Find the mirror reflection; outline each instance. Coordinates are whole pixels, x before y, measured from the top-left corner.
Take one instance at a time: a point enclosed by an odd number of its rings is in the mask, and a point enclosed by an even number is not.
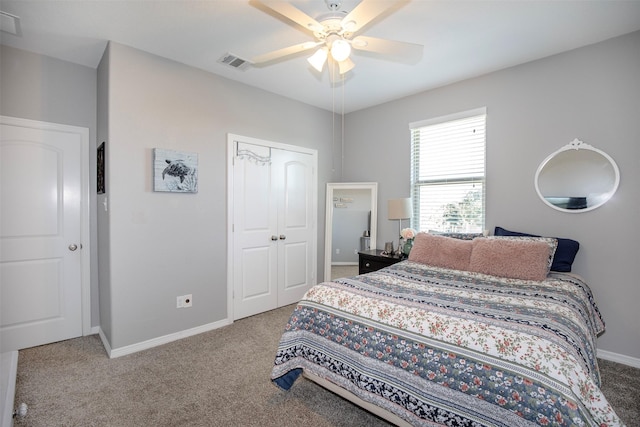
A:
[[[324,276],[325,280],[331,280],[335,278],[353,276],[358,274],[358,251],[362,250],[375,249],[377,228],[377,183],[327,183],[325,238],[325,267]]]
[[[617,189],[619,182],[619,170],[612,158],[605,153],[576,139],[551,155],[544,160],[536,172],[535,183],[537,193],[546,204],[555,209],[573,213],[589,211],[600,206],[610,199]]]

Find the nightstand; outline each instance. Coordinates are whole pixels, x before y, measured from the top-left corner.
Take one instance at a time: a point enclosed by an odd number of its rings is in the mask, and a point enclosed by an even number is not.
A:
[[[375,250],[359,251],[359,274],[363,274],[379,270],[380,269],[394,264],[403,260],[404,258],[395,257],[395,256],[382,255],[382,250],[377,249]]]

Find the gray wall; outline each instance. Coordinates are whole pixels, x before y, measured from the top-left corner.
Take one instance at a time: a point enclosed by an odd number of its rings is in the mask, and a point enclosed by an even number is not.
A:
[[[91,68],[5,46],[0,44],[0,115],[89,128],[90,153],[95,153],[96,117],[96,70]],[[96,194],[95,156],[90,156],[90,206],[91,214],[90,221],[92,246],[91,251],[91,326],[99,326],[98,293],[98,267],[96,245],[96,218],[95,214]]]
[[[97,71],[97,141],[97,145],[105,143],[105,193],[97,196],[96,216],[97,220],[96,226],[98,239],[96,249],[99,261],[98,268],[100,283],[111,284],[110,235],[110,225],[108,212],[105,208],[105,202],[108,206],[111,185],[109,179],[111,174],[108,165],[112,163],[109,158],[110,154],[110,147],[106,144],[109,139],[108,116],[109,106],[109,83],[108,74],[110,69],[109,50],[107,49],[104,53]],[[100,315],[99,327],[107,341],[111,343],[112,337],[111,292],[111,286],[99,286],[96,295],[99,299]]]
[[[635,187],[640,181],[640,48],[640,32],[350,114],[345,125],[345,160],[350,166],[341,178],[340,151],[339,135],[331,135],[331,114],[117,44],[96,70],[0,45],[0,114],[88,127],[93,150],[97,141],[107,141],[107,196],[111,208],[107,215],[100,214],[100,234],[112,240],[100,239],[99,250],[92,250],[92,324],[106,331],[114,348],[222,319],[226,297],[225,210],[225,136],[228,132],[319,149],[318,278],[323,276],[325,182],[379,182],[378,246],[397,237],[397,222],[386,220],[386,199],[409,196],[409,122],[484,106],[488,107],[487,148],[487,227],[501,226],[523,231],[574,238],[582,243],[573,270],[589,281],[608,327],[598,342],[600,349],[640,359],[640,317],[635,306],[640,299],[640,221],[640,193]],[[536,167],[547,155],[576,137],[609,153],[618,163],[622,176],[619,190],[607,205],[585,214],[566,214],[550,209],[538,200],[532,183]],[[197,195],[155,194],[151,191],[151,150],[155,147],[198,151],[201,164],[200,191]],[[193,259],[171,251],[167,245],[173,238],[184,244],[183,232],[194,239]],[[91,174],[92,239],[96,244],[95,162],[92,157]],[[194,293],[193,310],[175,310],[175,295]],[[194,286],[188,291],[183,278],[172,284],[177,271],[160,272],[179,265]],[[96,116],[109,124],[100,127],[96,138]],[[101,286],[98,300],[98,269],[107,286]],[[101,266],[95,268],[99,252]]]
[[[100,254],[108,252],[108,272],[101,268],[100,285],[103,310],[108,311],[103,318],[110,333],[110,346],[115,349],[222,320],[227,317],[226,191],[227,187],[227,132],[316,149],[319,153],[318,196],[318,242],[324,242],[324,190],[326,182],[338,178],[331,175],[331,113],[115,43],[109,43],[108,56],[99,67],[100,103],[108,110],[100,115],[100,127],[106,126],[108,179],[107,183],[108,217],[107,240],[100,239]],[[199,189],[197,194],[153,193],[152,171],[153,147],[199,153]],[[193,294],[193,309],[176,310],[176,296]],[[323,271],[323,244],[318,244],[318,274]]]
[[[487,171],[486,226],[492,230],[497,225],[510,229],[545,235],[573,238],[582,244],[572,270],[586,279],[592,288],[607,326],[607,330],[598,340],[599,349],[640,359],[640,312],[637,307],[640,297],[640,190],[640,70],[640,32],[628,35],[540,60],[349,114],[346,118],[345,181],[379,181],[380,206],[385,207],[387,199],[410,196],[410,139],[408,123],[484,106],[487,106]],[[603,150],[617,162],[621,172],[621,182],[618,191],[606,205],[595,210],[580,214],[563,213],[549,208],[538,199],[533,181],[537,167],[548,155],[576,138]],[[397,223],[386,219],[386,211],[380,211],[377,247],[395,237]]]

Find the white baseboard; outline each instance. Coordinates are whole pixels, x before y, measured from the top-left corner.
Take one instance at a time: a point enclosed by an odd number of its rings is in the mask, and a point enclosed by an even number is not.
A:
[[[637,358],[616,353],[604,350],[598,349],[597,352],[597,357],[606,360],[630,366],[636,368],[640,368],[640,358]]]
[[[108,340],[104,334],[103,330],[99,327],[98,333],[104,347],[110,358],[111,356],[111,348],[109,343]]]
[[[148,349],[174,341],[229,325],[233,322],[229,319],[223,319],[223,320],[183,331],[167,335],[117,349],[111,349],[109,342],[100,327],[93,327],[91,333],[98,333],[107,352],[110,358],[114,358]],[[640,358],[628,356],[601,349],[597,349],[597,357],[606,360],[630,366],[636,368],[640,368]]]
[[[222,320],[190,329],[155,338],[138,343],[114,349],[112,349],[108,341],[101,328],[99,328],[99,334],[106,351],[110,358],[115,358],[145,350],[181,339],[223,327],[234,323],[229,319],[222,319]]]

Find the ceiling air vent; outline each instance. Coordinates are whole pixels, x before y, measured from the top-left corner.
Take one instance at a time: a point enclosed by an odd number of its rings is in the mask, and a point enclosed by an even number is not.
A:
[[[217,60],[218,62],[240,70],[245,70],[251,63],[247,60],[243,59],[231,53],[227,53]]]

